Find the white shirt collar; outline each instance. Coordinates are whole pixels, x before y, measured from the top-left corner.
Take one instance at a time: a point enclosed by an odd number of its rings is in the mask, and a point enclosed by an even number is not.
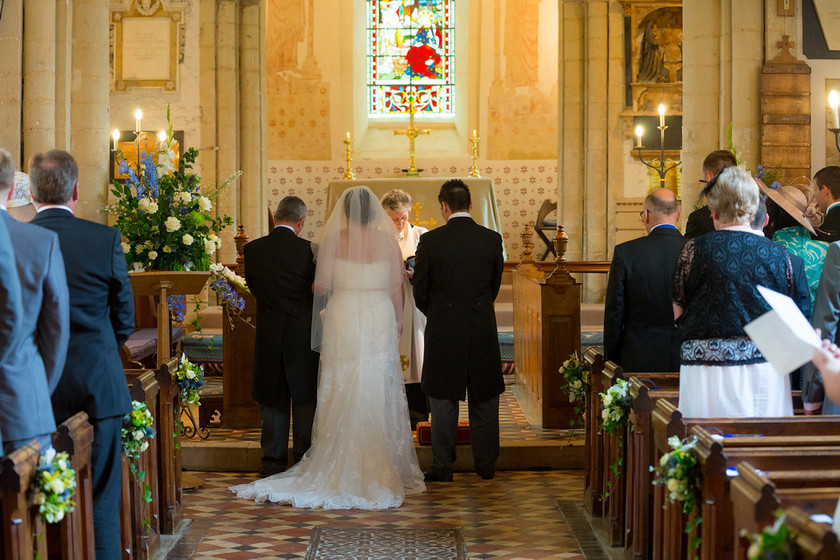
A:
[[[456,212],[452,213],[449,217],[450,221],[453,218],[457,218],[464,217],[471,218],[471,216],[469,212],[465,211],[460,211],[462,212]]]
[[[762,236],[765,234],[760,230],[753,230],[749,224],[737,224],[739,225],[734,225],[722,228],[718,231],[739,231],[751,233]]]
[[[43,205],[37,208],[37,213],[41,213],[43,211],[51,209],[62,209],[74,214],[73,210],[68,206],[60,204],[53,205]]]

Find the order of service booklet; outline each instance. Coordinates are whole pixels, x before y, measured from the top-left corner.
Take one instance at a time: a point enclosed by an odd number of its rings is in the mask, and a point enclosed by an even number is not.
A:
[[[750,337],[767,360],[780,375],[785,375],[811,361],[814,355],[814,350],[822,345],[820,339],[792,298],[762,286],[757,286],[758,290],[772,309],[743,327],[746,333]]]

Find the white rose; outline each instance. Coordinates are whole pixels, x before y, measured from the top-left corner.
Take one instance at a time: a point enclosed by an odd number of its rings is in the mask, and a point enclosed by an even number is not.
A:
[[[164,224],[168,232],[173,232],[178,230],[181,226],[180,220],[178,218],[170,216],[172,217],[167,218]]]
[[[182,243],[187,246],[189,246],[193,243],[194,239],[193,238],[190,234],[186,233],[185,233],[182,238]]]
[[[166,245],[162,249],[164,253],[170,253],[172,252],[172,248],[170,246]]]
[[[123,252],[127,254],[128,253],[130,252],[130,244],[126,242],[122,242],[121,245]]]
[[[158,210],[158,205],[156,202],[152,201],[148,203],[148,213],[155,214]]]
[[[184,192],[180,192],[182,193],[179,193],[175,196],[176,200],[183,204],[187,204],[191,202],[192,196],[190,193]]]
[[[612,394],[608,392],[602,396],[602,402],[605,407],[607,407],[611,405],[613,398]]]
[[[673,478],[669,478],[667,482],[667,486],[668,491],[672,492],[676,492],[679,488],[679,484],[677,480]]]
[[[205,240],[204,245],[205,252],[209,254],[215,252],[216,248],[216,244],[211,240],[207,239],[209,240]]]
[[[56,523],[59,522],[64,518],[65,514],[64,510],[59,510],[53,514],[54,519],[50,522]]]
[[[132,432],[132,436],[135,441],[139,441],[143,439],[144,435],[143,431],[139,430],[135,430]]]
[[[158,253],[155,251],[150,251],[148,254],[148,258],[153,261],[154,260],[158,257]]]
[[[208,197],[202,196],[197,197],[197,202],[201,210],[206,212],[212,209],[212,204]]]
[[[605,409],[602,412],[602,419],[605,420],[609,420],[609,410]]]
[[[138,201],[138,206],[140,210],[144,212],[148,211],[150,201],[148,198],[144,197]]]
[[[56,494],[60,494],[64,492],[65,488],[64,484],[61,480],[57,479],[53,479],[47,484],[47,488],[52,492]]]
[[[148,441],[144,441],[141,445],[140,452],[143,452],[147,450],[149,446],[149,442]]]
[[[68,468],[67,461],[64,459],[60,459],[57,463],[59,469],[64,470]]]
[[[186,373],[186,378],[189,379],[195,379],[196,375],[195,374],[192,370],[188,370]]]

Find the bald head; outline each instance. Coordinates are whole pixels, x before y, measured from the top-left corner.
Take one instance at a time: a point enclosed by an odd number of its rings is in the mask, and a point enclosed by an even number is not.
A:
[[[652,191],[648,194],[644,202],[644,221],[648,233],[655,225],[668,224],[676,225],[680,219],[680,211],[676,196],[670,189],[661,188]]]

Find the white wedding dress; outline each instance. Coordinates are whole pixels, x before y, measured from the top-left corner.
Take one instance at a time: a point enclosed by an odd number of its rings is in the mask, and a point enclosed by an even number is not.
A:
[[[425,487],[414,447],[398,352],[398,336],[395,312],[389,292],[389,263],[383,261],[364,264],[338,259],[333,272],[333,290],[323,316],[323,335],[317,403],[311,447],[300,462],[287,471],[244,485],[234,486],[229,489],[242,498],[291,504],[300,508],[351,509],[379,509],[401,506],[405,495],[423,492]]]

